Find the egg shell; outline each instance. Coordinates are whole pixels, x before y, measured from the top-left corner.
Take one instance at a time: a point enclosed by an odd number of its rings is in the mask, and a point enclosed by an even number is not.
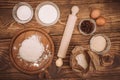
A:
[[[102,26],[105,25],[106,21],[107,20],[103,17],[98,17],[100,18],[96,19],[96,23],[98,26]]]
[[[99,9],[96,9],[92,10],[92,11],[90,15],[90,17],[94,19],[98,18],[101,14],[101,11]]]

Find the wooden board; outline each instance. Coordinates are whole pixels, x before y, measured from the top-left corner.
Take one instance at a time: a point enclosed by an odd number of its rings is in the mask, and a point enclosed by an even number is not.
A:
[[[15,22],[12,16],[11,12],[14,5],[20,1],[16,0],[11,0],[13,1],[7,0],[0,0],[0,65],[3,65],[1,66],[0,67],[0,80],[22,80],[20,79],[27,80],[39,80],[39,78],[41,78],[40,80],[47,80],[45,79],[52,80],[98,80],[119,80],[120,78],[120,32],[120,9],[119,4],[120,6],[120,0],[50,0],[53,2],[57,4],[60,9],[60,13],[61,13],[59,21],[54,25],[49,27],[46,27],[42,26],[36,22],[35,17],[28,23],[26,24],[19,24]],[[111,48],[108,54],[112,54],[117,56],[115,56],[114,66],[113,66],[108,70],[106,70],[98,72],[91,74],[94,75],[90,77],[85,79],[76,75],[75,75],[70,66],[69,60],[70,61],[71,50],[76,46],[82,46],[86,48],[90,47],[89,46],[89,41],[91,37],[92,36],[84,36],[80,33],[78,29],[78,25],[81,19],[88,18],[89,18],[90,10],[93,8],[100,8],[102,11],[102,16],[104,16],[106,18],[107,22],[103,27],[97,27],[97,32],[96,30],[95,34],[104,34],[110,38],[111,42]],[[41,77],[37,75],[28,75],[21,72],[16,69],[12,64],[9,57],[9,51],[11,39],[13,38],[18,31],[22,29],[28,28],[31,26],[36,28],[42,28],[51,36],[55,46],[55,54],[51,65],[48,69],[48,71],[50,78],[48,77],[46,73],[43,73]],[[80,10],[81,11],[77,14],[78,18],[78,19],[76,23],[71,41],[68,49],[66,58],[64,60],[64,64],[61,69],[59,69],[55,66],[55,62],[57,58],[57,54],[60,44],[67,19],[69,14],[70,14],[70,10],[73,5],[75,5],[79,6]],[[45,1],[46,0],[20,0],[23,1],[30,3],[33,8],[34,10],[38,4]]]
[[[26,28],[28,29],[24,29],[17,33],[13,38],[11,42],[10,49],[10,57],[12,61],[12,62],[15,66],[16,67],[20,70],[24,72],[29,74],[33,73],[34,74],[39,73],[45,71],[46,68],[51,64],[54,54],[54,45],[50,37],[43,29],[35,28]],[[34,62],[29,62],[25,60],[20,57],[19,50],[23,41],[26,39],[27,39],[32,36],[35,35],[39,37],[39,41],[42,42],[45,49],[45,51],[39,59],[40,60],[36,62],[38,63]],[[47,55],[47,59],[44,59],[44,57],[46,57]],[[39,65],[37,66],[33,65],[35,64]]]

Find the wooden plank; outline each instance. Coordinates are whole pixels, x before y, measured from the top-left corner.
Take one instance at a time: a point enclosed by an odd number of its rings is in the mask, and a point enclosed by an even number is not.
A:
[[[55,3],[61,5],[65,4],[66,5],[72,4],[73,5],[95,4],[95,3],[114,3],[114,2],[120,2],[119,0],[84,0],[84,1],[83,0],[58,0],[56,1],[56,0],[50,0]],[[17,4],[18,2],[20,2],[20,1],[17,0],[11,0],[10,2],[9,0],[2,0],[0,1],[0,8],[12,8],[15,4]],[[39,3],[44,2],[45,0],[21,0],[21,2],[27,2],[30,3],[33,7],[36,7]],[[48,1],[46,0],[46,1]]]
[[[13,26],[11,23],[10,30],[8,26],[8,29],[1,29],[0,32],[0,39],[8,38],[11,39],[19,30],[24,29],[24,28],[25,27],[20,24],[15,23]],[[120,27],[118,26],[120,26],[119,22],[114,22],[116,23],[107,23],[105,26],[101,27],[97,27],[97,32],[96,30],[95,34],[101,33],[105,34],[104,33],[112,34],[112,32],[115,33],[119,33],[120,31]],[[49,32],[49,35],[53,36],[62,35],[64,30],[64,27],[54,26],[52,27],[46,27],[42,28],[45,29],[48,34]],[[26,23],[25,28],[32,27],[36,27],[41,28],[41,26],[37,25],[35,25],[35,23],[30,24],[32,25],[27,25]],[[76,34],[81,35],[82,35],[79,31],[77,26],[76,25],[73,33],[73,34],[78,35]]]
[[[117,21],[118,23],[117,27],[118,25],[119,27],[120,15],[120,7],[116,7],[119,6],[119,3],[105,3],[103,4],[92,4],[88,6],[89,5],[79,5],[80,7],[80,13],[78,15],[78,19],[75,27],[74,34],[79,34],[78,27],[78,25],[81,19],[88,18],[89,18],[90,10],[89,8],[92,8],[97,7],[101,9],[102,9],[102,13],[105,18],[107,19],[107,23],[106,23],[105,27],[115,26],[117,25],[114,25]],[[23,30],[24,26],[27,27],[42,27],[42,25],[38,24],[35,19],[34,16],[32,20],[32,21],[24,25],[18,24],[15,22],[13,18],[11,12],[12,14],[12,9],[0,9],[1,10],[0,15],[0,28],[4,29],[9,28],[9,26],[13,28],[15,30],[19,28],[21,29],[22,28]],[[57,35],[62,34],[65,27],[65,25],[68,15],[70,11],[70,8],[68,8],[64,5],[60,8],[62,11],[61,13],[61,17],[57,23],[57,24],[50,27],[46,27],[45,29],[51,34],[53,35]],[[66,10],[62,10],[64,7],[65,9]],[[4,34],[7,34],[7,31],[5,31],[6,33]],[[1,33],[4,33],[2,30]],[[113,5],[113,7],[110,6]],[[83,8],[86,7],[85,9]],[[15,27],[18,26],[20,27]],[[98,29],[99,31],[99,26]],[[70,5],[69,7],[71,7]],[[100,6],[97,6],[98,5]],[[16,24],[13,24],[14,23]]]

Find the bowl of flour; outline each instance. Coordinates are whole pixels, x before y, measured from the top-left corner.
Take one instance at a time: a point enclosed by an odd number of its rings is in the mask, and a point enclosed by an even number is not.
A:
[[[13,38],[10,45],[10,58],[15,67],[21,71],[25,73],[32,74],[34,74],[39,73],[43,71],[51,64],[54,54],[54,46],[53,42],[51,38],[43,29],[31,28],[26,28],[28,29],[24,29],[17,33]]]
[[[35,13],[35,17],[38,23],[39,23],[44,26],[50,26],[55,24],[55,22],[56,24],[60,16],[60,11],[58,7],[55,3],[49,1],[45,1],[45,2],[39,4],[36,8]]]
[[[97,54],[101,54],[105,53],[109,51],[111,46],[111,41],[110,40],[106,35],[102,34],[97,34],[93,36],[90,40],[90,49],[94,52],[99,53]]]
[[[14,20],[15,18],[15,21],[19,22],[17,23],[22,23],[23,24],[28,22],[32,19],[33,15],[33,10],[30,4],[29,4],[25,2],[21,2],[17,4],[13,7],[13,9],[12,13]]]

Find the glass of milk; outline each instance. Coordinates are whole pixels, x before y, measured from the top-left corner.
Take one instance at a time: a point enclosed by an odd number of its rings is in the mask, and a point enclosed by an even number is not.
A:
[[[21,2],[17,4],[16,4],[13,9],[12,13],[13,17],[15,20],[16,21],[19,23],[23,23],[23,24],[28,22],[32,19],[33,15],[33,10],[31,6],[29,6],[31,5],[25,2]]]

